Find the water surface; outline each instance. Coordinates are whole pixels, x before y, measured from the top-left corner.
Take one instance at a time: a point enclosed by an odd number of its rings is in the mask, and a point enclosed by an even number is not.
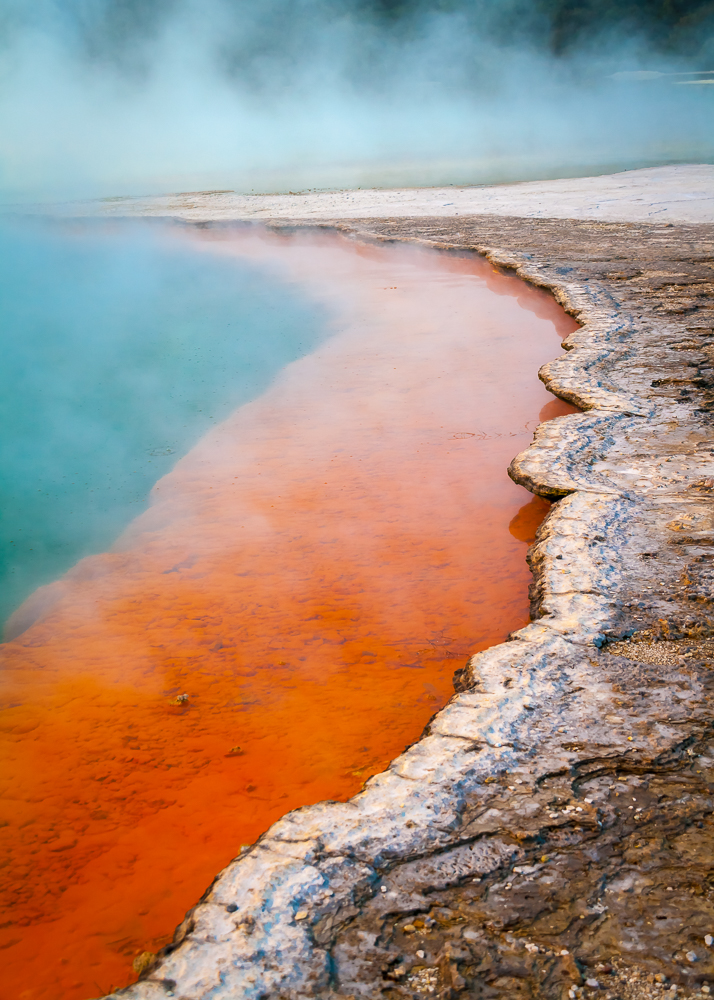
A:
[[[0,388],[0,624],[33,589],[58,577],[81,557],[107,548],[131,519],[145,509],[150,488],[211,426],[263,390],[278,369],[312,348],[325,333],[324,311],[284,283],[279,283],[245,259],[240,263],[198,257],[160,227],[133,223],[109,230],[96,227],[0,227],[0,309],[2,314]]]
[[[330,335],[310,354],[285,366],[262,395],[238,407],[203,437],[153,489],[150,506],[104,555],[91,556],[24,606],[26,630],[3,646],[6,816],[0,839],[7,861],[3,887],[13,918],[1,931],[7,1000],[80,1000],[128,983],[136,956],[160,948],[217,871],[288,809],[327,798],[347,798],[413,740],[452,692],[452,676],[471,653],[497,642],[528,621],[526,546],[547,506],[510,482],[505,471],[511,457],[528,444],[539,417],[568,411],[542,387],[535,374],[575,325],[550,298],[474,256],[440,253],[403,245],[367,246],[333,235],[273,235],[245,228],[181,237],[199,267],[264,267],[272,280],[325,311]]]

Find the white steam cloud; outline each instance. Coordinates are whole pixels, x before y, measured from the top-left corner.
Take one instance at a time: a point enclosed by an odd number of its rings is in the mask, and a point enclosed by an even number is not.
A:
[[[262,192],[342,187],[493,182],[590,173],[670,162],[708,162],[714,158],[712,78],[682,58],[653,52],[641,36],[624,31],[604,33],[556,57],[540,41],[538,17],[524,18],[529,4],[464,3],[390,20],[363,6],[317,0],[153,0],[44,0],[32,5],[6,0],[0,6],[5,43],[0,76],[0,187],[5,201],[160,193],[179,190],[216,189]]]

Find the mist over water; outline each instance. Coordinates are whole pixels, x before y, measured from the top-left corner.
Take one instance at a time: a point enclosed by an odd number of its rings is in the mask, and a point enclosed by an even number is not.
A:
[[[338,187],[491,182],[606,171],[667,162],[711,161],[714,155],[711,121],[714,100],[711,17],[680,18],[676,30],[664,22],[656,29],[626,12],[656,5],[622,4],[619,20],[604,16],[609,6],[583,3],[569,20],[555,17],[547,0],[399,3],[340,3],[318,0],[48,0],[31,5],[7,0],[0,7],[5,42],[0,87],[0,186],[6,202],[221,188],[260,192]]]
[[[125,526],[146,508],[150,488],[208,430],[238,406],[261,393],[281,367],[311,350],[326,332],[325,312],[268,272],[246,262],[210,259],[185,248],[158,229],[139,225],[112,232],[55,230],[38,226],[0,229],[0,307],[3,316],[0,392],[0,623],[34,588],[57,578],[81,557],[108,548]]]

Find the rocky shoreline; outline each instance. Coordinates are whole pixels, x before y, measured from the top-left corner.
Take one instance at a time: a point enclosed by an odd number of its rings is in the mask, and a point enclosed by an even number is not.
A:
[[[413,240],[445,250],[474,250],[551,292],[583,325],[565,341],[566,353],[540,371],[547,388],[586,411],[542,424],[531,447],[512,462],[511,476],[534,492],[557,500],[531,548],[533,622],[502,644],[474,657],[455,675],[456,696],[431,721],[423,737],[347,803],[324,803],[292,812],[224,869],[160,955],[145,958],[141,981],[111,995],[125,1000],[338,997],[559,998],[596,995],[626,999],[714,993],[714,615],[712,611],[714,572],[714,224],[666,225],[474,216],[319,222],[276,220],[275,228],[311,225],[334,227],[359,240]]]

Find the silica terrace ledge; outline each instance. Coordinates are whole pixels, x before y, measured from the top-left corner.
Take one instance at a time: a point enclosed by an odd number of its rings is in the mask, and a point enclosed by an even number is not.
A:
[[[422,737],[348,803],[321,803],[288,814],[223,870],[139,982],[112,995],[123,1000],[333,997],[566,997],[590,979],[624,997],[662,996],[653,974],[693,987],[714,977],[714,844],[713,616],[714,544],[714,225],[670,225],[485,217],[320,222],[365,240],[414,240],[443,249],[472,249],[552,292],[584,326],[565,341],[566,352],[539,373],[550,390],[588,411],[542,424],[531,447],[512,461],[511,476],[535,492],[557,500],[531,548],[533,622],[499,646],[474,656],[455,676],[457,694],[432,720]]]

